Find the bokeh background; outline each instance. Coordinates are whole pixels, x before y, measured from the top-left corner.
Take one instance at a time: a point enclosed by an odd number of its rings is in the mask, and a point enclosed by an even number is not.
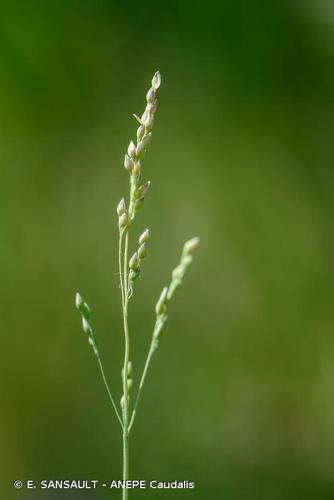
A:
[[[15,491],[12,484],[15,479],[112,479],[121,476],[121,446],[117,424],[107,400],[94,357],[81,330],[79,316],[74,307],[74,294],[78,289],[93,308],[94,324],[107,373],[118,400],[120,393],[122,335],[117,270],[117,224],[114,207],[128,189],[128,180],[122,164],[123,154],[137,127],[131,115],[143,111],[145,94],[155,69],[160,69],[163,78],[153,141],[144,161],[144,178],[152,180],[152,189],[136,221],[135,234],[148,226],[151,230],[150,248],[131,308],[132,356],[136,381],[140,375],[153,326],[155,301],[179,257],[184,240],[198,233],[202,241],[194,265],[170,310],[169,322],[161,347],[154,360],[131,440],[131,469],[134,479],[195,480],[196,490],[135,492],[131,498],[169,498],[249,500],[322,500],[334,498],[334,314],[333,237],[334,9],[331,0],[270,2],[240,0],[145,2],[102,0],[44,2],[35,0],[27,2],[2,2],[0,16],[0,147],[1,369],[0,456],[1,496],[7,499],[93,499],[120,498],[119,492]]]

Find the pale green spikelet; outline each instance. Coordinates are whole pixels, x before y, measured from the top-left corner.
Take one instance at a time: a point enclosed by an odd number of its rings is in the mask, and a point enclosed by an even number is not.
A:
[[[144,232],[140,235],[139,240],[139,245],[141,245],[149,240],[150,232],[148,228],[143,231]]]

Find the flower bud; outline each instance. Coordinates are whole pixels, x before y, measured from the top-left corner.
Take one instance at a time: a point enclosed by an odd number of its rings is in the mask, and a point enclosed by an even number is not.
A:
[[[119,227],[122,228],[126,227],[126,226],[128,222],[128,217],[127,213],[123,213],[119,218]]]
[[[89,320],[91,316],[91,312],[89,307],[87,303],[83,301],[83,300],[79,293],[77,293],[76,296],[75,302],[77,308],[84,319]]]
[[[140,126],[137,130],[137,139],[140,141],[143,137],[145,132],[145,128],[141,125]]]
[[[200,241],[201,240],[197,237],[194,237],[186,242],[184,245],[183,249],[183,253],[186,254],[191,255],[197,247]]]
[[[191,264],[193,260],[193,256],[188,254],[184,254],[181,259],[181,265],[184,267],[189,267]]]
[[[75,302],[76,308],[80,311],[81,308],[83,304],[83,300],[79,293],[76,293]]]
[[[129,171],[129,172],[133,172],[132,171],[134,167],[134,163],[132,159],[126,153],[124,161],[124,165],[125,169]]]
[[[133,384],[133,382],[132,378],[128,378],[127,381],[127,389],[130,390]]]
[[[128,361],[128,378],[131,375],[132,371],[132,362],[130,361]],[[124,374],[124,365],[121,371],[121,375],[123,380]]]
[[[178,265],[172,272],[172,278],[176,280],[182,280],[182,279],[184,275],[184,269],[182,265]]]
[[[82,323],[83,331],[86,333],[91,334],[91,328],[87,320],[85,319],[87,318],[82,317]]]
[[[131,139],[131,141],[128,147],[127,152],[128,155],[133,158],[134,156],[135,158],[136,151],[136,147],[133,141]]]
[[[137,280],[140,274],[140,268],[135,269],[137,270],[130,270],[129,276],[129,280],[131,284],[132,283]]]
[[[152,86],[154,90],[157,90],[159,87],[161,83],[161,75],[159,71],[157,71],[154,75],[152,81]]]
[[[139,259],[143,259],[146,255],[147,251],[147,245],[148,244],[144,243],[139,247],[138,251],[138,255]]]
[[[145,197],[149,189],[151,182],[152,181],[148,181],[146,182],[140,186],[138,188],[135,193],[135,197],[140,199],[141,198]]]
[[[90,308],[86,302],[84,302],[81,306],[80,311],[83,317],[87,320],[89,320],[91,317],[91,312]]]
[[[117,207],[117,213],[119,217],[126,213],[127,211],[125,202],[124,198],[122,198],[119,203]]]
[[[151,87],[147,93],[146,98],[147,102],[149,103],[153,103],[155,100],[155,92],[154,88]]]
[[[130,269],[134,270],[138,269],[139,265],[139,260],[137,252],[135,252],[132,256],[129,262],[129,265]]]
[[[166,287],[168,286],[164,287],[159,298],[158,302],[157,302],[155,310],[157,315],[159,315],[165,312],[167,299],[168,287]]]
[[[150,232],[148,228],[146,229],[145,229],[143,233],[140,235],[139,240],[139,244],[141,245],[146,242],[148,241]]]

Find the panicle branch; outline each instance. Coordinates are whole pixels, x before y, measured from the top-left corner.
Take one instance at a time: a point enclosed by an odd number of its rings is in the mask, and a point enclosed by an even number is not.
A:
[[[183,247],[180,261],[176,268],[172,272],[172,277],[169,286],[165,286],[162,291],[156,306],[155,313],[156,311],[156,321],[153,333],[153,339],[154,347],[157,348],[163,329],[163,327],[168,318],[167,313],[167,305],[172,298],[176,290],[182,285],[185,275],[193,260],[193,254],[200,241],[198,237],[194,237],[186,242]]]
[[[136,115],[134,115],[139,124],[136,134],[136,142],[130,141],[124,160],[124,167],[130,174],[130,181],[131,187],[129,209],[129,223],[133,220],[135,213],[142,205],[150,185],[150,181],[140,184],[142,168],[141,165],[141,160],[146,149],[152,138],[152,132],[157,105],[157,91],[161,83],[161,76],[158,70],[153,77],[150,88],[147,93],[146,98],[147,103],[144,112],[140,118]]]

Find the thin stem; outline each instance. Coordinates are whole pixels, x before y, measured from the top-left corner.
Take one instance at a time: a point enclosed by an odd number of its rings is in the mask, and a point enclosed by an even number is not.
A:
[[[124,256],[123,263],[123,321],[125,346],[123,372],[123,482],[129,479],[129,446],[128,442],[129,426],[129,400],[128,377],[129,358],[130,350],[130,344],[128,322],[129,283],[128,282],[128,258],[129,236],[129,227],[127,226],[125,230]],[[135,185],[135,178],[131,175],[130,186],[130,198],[128,214],[130,223],[134,216],[133,207],[133,200]],[[127,488],[123,488],[122,497],[123,500],[128,500],[128,492]]]
[[[154,353],[156,349],[155,344],[155,339],[152,339],[149,350],[144,367],[139,386],[133,411],[132,414],[128,430],[130,434],[130,432],[133,425],[136,414],[137,409],[143,387],[147,373],[153,354]]]
[[[118,257],[119,273],[120,287],[121,291],[122,305],[123,311],[124,309],[124,287],[123,280],[122,261],[122,246],[123,236],[124,230],[120,228],[119,237],[119,250]]]
[[[123,480],[124,482],[122,492],[122,500],[128,500],[128,490],[126,484],[127,479],[128,481],[129,475],[129,453],[128,436],[125,429],[123,431]]]
[[[129,479],[129,457],[128,434],[129,406],[128,381],[129,347],[128,310],[128,246],[129,240],[128,229],[126,229],[124,251],[124,263],[123,286],[123,316],[124,334],[125,346],[123,372],[123,482]],[[127,500],[128,496],[128,491],[126,487],[123,487],[123,491],[122,496],[123,500]]]
[[[103,380],[105,387],[107,391],[108,395],[121,426],[123,429],[123,425],[122,420],[117,409],[117,407],[113,398],[107,381],[105,375],[103,367],[102,362],[99,356],[97,358],[99,366]]]
[[[123,388],[122,409],[123,419],[122,423],[123,435],[122,437],[123,441],[123,479],[125,482],[128,478],[129,472],[128,432],[127,428],[128,426],[128,415],[129,411],[128,404],[128,389],[127,385],[129,353],[129,337],[127,315],[128,306],[127,281],[127,266],[128,244],[128,233],[126,229],[124,255],[124,271],[122,267],[122,246],[124,230],[120,229],[119,244],[119,268],[120,284],[122,301],[123,323],[124,327],[125,349],[123,369]],[[122,500],[128,500],[128,491],[126,487],[123,487],[122,494]]]

